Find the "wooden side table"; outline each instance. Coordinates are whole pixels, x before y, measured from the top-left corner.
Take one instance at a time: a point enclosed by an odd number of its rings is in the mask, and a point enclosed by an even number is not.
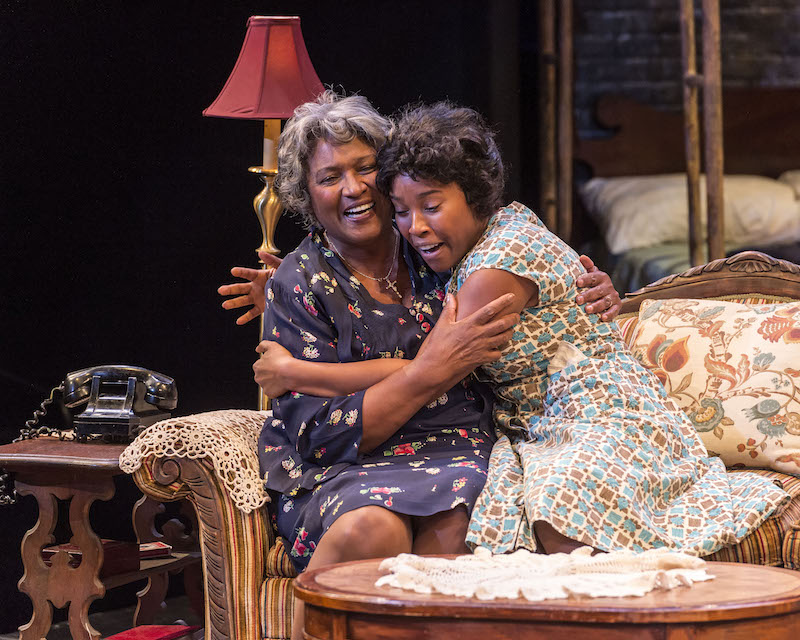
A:
[[[114,494],[113,476],[122,474],[117,460],[126,445],[62,441],[52,437],[41,437],[0,446],[0,466],[14,474],[18,494],[35,496],[39,510],[38,522],[24,535],[21,546],[24,573],[18,584],[20,590],[31,598],[33,609],[31,620],[20,628],[20,640],[39,640],[45,637],[51,626],[53,606],[61,608],[69,603],[68,622],[73,640],[98,640],[101,634],[91,626],[88,617],[89,606],[95,599],[103,597],[107,589],[148,577],[148,586],[138,593],[139,601],[133,625],[150,623],[166,593],[168,573],[184,569],[200,571],[200,554],[173,547],[172,557],[142,561],[138,571],[100,578],[99,574],[103,561],[103,549],[100,538],[93,530],[89,518],[90,507],[95,500],[110,500]],[[71,542],[80,548],[83,558],[77,567],[69,566],[69,555],[62,551],[54,555],[50,566],[44,564],[41,549],[55,542],[53,534],[58,518],[57,499],[70,501],[69,522],[73,535]],[[155,516],[164,508],[149,498],[142,498],[134,508],[133,525],[139,542],[147,542],[159,537],[153,524]],[[187,593],[202,610],[202,599],[197,603],[197,590],[192,591],[187,582]]]
[[[708,572],[716,577],[712,580],[667,591],[655,591],[637,598],[575,598],[537,602],[503,599],[488,601],[435,594],[424,595],[395,588],[375,587],[380,560],[367,560],[336,565],[302,573],[294,582],[296,596],[305,601],[305,637],[309,640],[415,640],[419,638],[456,638],[463,640],[687,640],[695,639],[712,640],[794,640],[800,632],[800,572],[754,565],[709,562]]]

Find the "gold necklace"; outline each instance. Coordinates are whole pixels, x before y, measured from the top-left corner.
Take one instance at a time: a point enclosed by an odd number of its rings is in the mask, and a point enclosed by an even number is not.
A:
[[[389,278],[395,267],[398,255],[399,247],[399,236],[396,230],[393,229],[395,236],[395,244],[394,253],[389,270],[384,277],[377,278],[364,273],[360,271],[350,264],[336,247],[325,231],[322,232],[329,245],[349,269],[362,276],[379,283],[385,283],[386,288],[390,289],[398,298],[402,300],[402,296],[397,286],[397,280],[392,280]]]

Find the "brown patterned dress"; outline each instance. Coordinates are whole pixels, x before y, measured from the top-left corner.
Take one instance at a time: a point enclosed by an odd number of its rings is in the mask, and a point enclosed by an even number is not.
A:
[[[494,214],[483,236],[456,269],[448,287],[455,293],[473,271],[488,268],[502,269],[535,282],[539,289],[539,306],[524,309],[512,339],[499,360],[481,371],[494,387],[497,399],[495,418],[499,438],[492,452],[488,480],[473,512],[467,541],[502,553],[520,547],[537,549],[530,524],[544,520],[565,536],[603,550],[669,547],[705,556],[746,536],[787,499],[787,495],[766,478],[744,473],[728,474],[720,459],[709,457],[693,426],[678,406],[666,395],[659,381],[630,354],[614,323],[605,323],[576,304],[576,278],[584,271],[575,252],[550,231],[524,206],[516,202]],[[548,366],[564,341],[578,348],[585,357],[548,376]]]

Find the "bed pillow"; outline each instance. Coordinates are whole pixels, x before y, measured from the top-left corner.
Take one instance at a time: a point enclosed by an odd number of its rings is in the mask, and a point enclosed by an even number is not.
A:
[[[779,181],[789,185],[794,190],[796,199],[800,199],[800,170],[790,170],[781,174],[778,179]]]
[[[593,178],[582,187],[580,193],[587,211],[597,221],[603,232],[609,249],[613,254],[621,254],[631,249],[651,246],[668,242],[688,242],[688,212],[686,174],[666,174],[661,175],[603,178]],[[725,241],[735,247],[783,244],[800,240],[800,205],[791,186],[783,182],[760,176],[737,175],[724,177]],[[701,176],[701,215],[705,229],[706,212],[705,177]]]
[[[643,301],[631,346],[635,356],[661,380],[669,394],[688,415],[710,453],[719,455],[728,467],[741,466],[767,468],[800,476],[800,302],[758,305],[708,300],[671,299]]]

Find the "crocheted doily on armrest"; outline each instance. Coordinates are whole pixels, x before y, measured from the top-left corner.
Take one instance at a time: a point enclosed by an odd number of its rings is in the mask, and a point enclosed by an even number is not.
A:
[[[582,547],[569,554],[535,554],[523,549],[504,555],[495,555],[480,546],[473,555],[465,555],[450,559],[403,554],[383,560],[379,570],[391,572],[378,579],[376,586],[386,585],[425,594],[436,593],[488,600],[499,598],[524,598],[529,601],[559,599],[577,595],[592,597],[642,596],[654,589],[669,589],[713,578],[705,570],[706,561],[683,553],[663,550],[652,550],[637,554],[625,550],[591,556],[592,548]]]
[[[262,426],[271,413],[266,411],[242,410],[221,410],[167,419],[154,424],[143,431],[120,455],[120,468],[127,473],[134,473],[148,456],[163,458],[170,457],[195,459],[207,457],[212,461],[216,475],[226,488],[233,503],[244,513],[250,513],[270,500],[260,478],[256,448]]]

